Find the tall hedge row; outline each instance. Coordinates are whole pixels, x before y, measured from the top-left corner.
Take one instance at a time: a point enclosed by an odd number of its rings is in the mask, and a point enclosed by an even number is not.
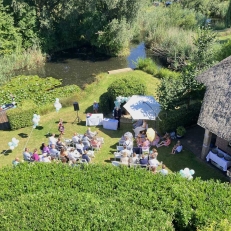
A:
[[[199,178],[189,181],[176,174],[164,176],[152,173],[143,169],[135,169],[124,167],[119,168],[108,165],[87,165],[72,167],[67,165],[38,163],[39,164],[21,164],[13,168],[6,168],[0,169],[0,185],[1,189],[0,198],[0,230],[148,230],[203,230],[211,224],[215,227],[227,226],[225,230],[229,230],[231,218],[230,187],[227,183],[223,183],[212,181],[203,181]]]

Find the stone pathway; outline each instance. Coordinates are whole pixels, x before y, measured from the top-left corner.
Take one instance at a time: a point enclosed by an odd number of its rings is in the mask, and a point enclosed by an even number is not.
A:
[[[186,134],[181,140],[182,145],[188,149],[198,157],[200,158],[201,153],[203,144],[204,132],[204,128],[200,127],[198,124],[187,129],[187,133]]]

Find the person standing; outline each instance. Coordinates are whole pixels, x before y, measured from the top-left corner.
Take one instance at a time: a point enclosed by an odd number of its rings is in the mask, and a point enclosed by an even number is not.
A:
[[[116,107],[113,112],[114,119],[118,120],[118,130],[120,127],[120,123],[121,113],[121,109],[118,107]]]
[[[94,101],[93,106],[93,113],[98,113],[99,105],[96,101]]]

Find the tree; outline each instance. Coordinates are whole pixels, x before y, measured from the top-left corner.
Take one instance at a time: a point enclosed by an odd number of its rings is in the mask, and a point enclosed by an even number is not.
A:
[[[215,42],[216,36],[210,29],[209,26],[205,28],[201,28],[198,30],[197,37],[193,39],[196,47],[196,50],[193,55],[190,61],[184,68],[181,75],[178,79],[171,79],[169,78],[161,81],[161,83],[157,93],[160,103],[165,110],[169,110],[179,106],[185,104],[189,107],[192,100],[204,99],[203,98],[205,87],[196,80],[196,76],[204,70],[210,67],[214,62],[215,56],[213,48],[213,43]]]
[[[8,7],[4,7],[3,5],[3,1],[0,1],[0,55],[4,55],[13,53],[14,52],[19,52],[21,51],[22,39],[19,33],[17,28],[14,25],[14,21],[12,15],[8,13]]]

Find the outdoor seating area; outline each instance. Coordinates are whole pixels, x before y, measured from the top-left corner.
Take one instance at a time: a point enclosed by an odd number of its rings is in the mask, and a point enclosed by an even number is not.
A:
[[[89,127],[86,132],[87,133],[82,134],[74,133],[72,138],[65,138],[60,135],[57,139],[55,133],[48,137],[47,144],[43,142],[39,150],[36,147],[32,152],[26,147],[23,153],[23,157],[24,161],[31,162],[44,162],[48,163],[54,161],[58,162],[67,163],[70,165],[74,165],[80,163],[86,163],[86,164],[91,162],[91,158],[94,158],[97,151],[99,151],[104,143],[104,138],[97,136],[97,132],[92,132]]]

